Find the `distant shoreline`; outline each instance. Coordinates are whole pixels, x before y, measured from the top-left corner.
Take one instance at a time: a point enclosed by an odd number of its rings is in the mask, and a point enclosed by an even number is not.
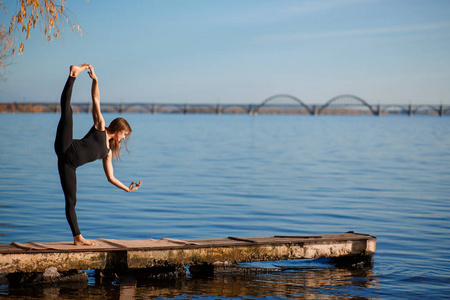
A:
[[[296,105],[266,105],[264,106],[252,104],[247,105],[243,104],[150,104],[143,103],[125,104],[116,104],[106,103],[102,105],[102,111],[116,113],[139,113],[162,114],[244,114],[255,115],[259,114],[286,115],[433,115],[442,116],[450,114],[450,106],[436,105],[378,105],[376,111],[363,106],[351,105],[342,105],[334,107],[329,107],[321,108],[315,105],[311,109]],[[59,113],[60,109],[59,104],[51,103],[23,103],[12,102],[8,103],[0,103],[0,113]],[[91,113],[91,105],[86,103],[73,103],[72,106],[74,113]]]

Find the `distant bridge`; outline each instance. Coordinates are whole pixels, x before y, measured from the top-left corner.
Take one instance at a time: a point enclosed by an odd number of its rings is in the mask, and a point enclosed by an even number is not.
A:
[[[295,107],[303,109],[304,113],[313,115],[330,114],[371,114],[379,116],[386,114],[406,114],[411,116],[414,114],[435,114],[443,116],[450,111],[450,106],[438,105],[424,105],[400,104],[372,105],[358,96],[347,94],[340,95],[332,98],[322,105],[307,105],[301,100],[291,95],[285,94],[277,94],[266,99],[259,104],[256,108],[255,113],[263,112],[265,108],[276,107],[295,108]]]
[[[334,97],[322,104],[307,104],[302,100],[292,95],[286,94],[276,94],[264,100],[259,104],[183,104],[177,103],[173,104],[167,103],[102,103],[102,111],[106,112],[125,113],[183,113],[181,114],[198,113],[231,114],[248,114],[252,115],[261,114],[304,114],[315,115],[338,114],[370,114],[379,116],[393,114],[401,114],[411,116],[415,114],[429,114],[443,116],[450,113],[450,105],[439,105],[421,104],[417,105],[407,104],[401,104],[371,105],[365,100],[355,95],[345,94]],[[55,103],[15,103],[0,103],[0,112],[15,112],[19,113],[26,112],[60,112],[59,104]],[[72,103],[74,112],[90,112],[92,107],[90,103]]]

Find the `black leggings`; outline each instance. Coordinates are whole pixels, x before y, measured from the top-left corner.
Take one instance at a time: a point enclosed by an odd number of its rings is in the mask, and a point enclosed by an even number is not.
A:
[[[62,188],[65,198],[65,209],[66,217],[71,229],[73,236],[76,236],[80,234],[76,216],[75,207],[77,200],[76,195],[77,189],[76,168],[73,167],[67,164],[65,157],[65,153],[72,143],[73,139],[73,112],[70,104],[73,86],[76,78],[69,76],[62,93],[61,98],[61,117],[57,129],[55,143],[55,151],[58,157],[58,169]]]

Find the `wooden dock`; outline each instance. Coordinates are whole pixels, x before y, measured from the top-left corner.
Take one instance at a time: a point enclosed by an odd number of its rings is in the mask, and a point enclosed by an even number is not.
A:
[[[126,240],[98,239],[99,246],[74,246],[72,242],[38,243],[34,242],[22,243],[12,243],[8,245],[0,245],[0,273],[35,272],[43,272],[50,267],[56,267],[59,271],[95,269],[100,270],[121,270],[166,267],[175,266],[207,266],[232,267],[242,262],[266,261],[319,258],[326,257],[335,258],[353,262],[370,260],[376,249],[376,237],[369,235],[350,232],[340,234],[258,237],[234,237],[211,239],[180,240],[163,238],[158,240],[151,239],[143,240]]]

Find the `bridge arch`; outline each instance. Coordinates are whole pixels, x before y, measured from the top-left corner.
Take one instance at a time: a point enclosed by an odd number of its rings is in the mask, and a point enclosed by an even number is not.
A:
[[[357,96],[348,94],[344,94],[335,97],[326,102],[323,106],[321,106],[318,112],[320,114],[323,110],[334,102],[335,102],[341,99],[348,98],[355,100],[359,102],[370,110],[374,115],[378,114],[378,112],[377,111],[373,109],[373,107],[364,100],[361,98]]]
[[[415,110],[414,108],[414,113],[417,113],[423,111],[427,111],[427,110],[435,112],[439,115],[441,113],[441,109],[440,107],[436,107],[432,105],[418,105],[420,106],[416,106]]]
[[[138,112],[147,113],[151,112],[150,107],[149,109],[148,105],[139,103],[131,103],[128,105],[119,104],[118,109],[120,113],[134,113]]]
[[[268,103],[278,98],[288,98],[296,102],[301,106],[305,108],[309,113],[313,114],[315,112],[311,110],[308,105],[307,105],[301,100],[291,95],[287,94],[276,94],[266,99],[258,105],[255,109],[256,112],[258,112],[260,108],[264,106]]]
[[[450,112],[450,106],[446,108],[443,108],[443,112],[445,113]]]
[[[393,111],[395,112],[397,110],[404,114],[411,114],[412,112],[409,105],[397,105],[393,104],[395,105],[387,105],[383,106],[383,110],[389,112],[389,113]]]

